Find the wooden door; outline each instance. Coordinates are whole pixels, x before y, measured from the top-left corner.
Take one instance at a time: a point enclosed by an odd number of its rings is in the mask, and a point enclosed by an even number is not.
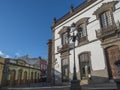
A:
[[[27,72],[25,70],[24,75],[24,84],[27,84]]]
[[[31,83],[33,83],[33,72],[31,72]]]
[[[116,65],[115,64],[116,61],[119,60],[120,60],[120,50],[118,46],[113,46],[109,48],[108,48],[106,53],[107,53],[108,67],[110,79],[111,78],[115,79],[118,78],[118,70]]]
[[[14,86],[15,82],[15,71],[13,70],[10,75],[10,86]]]
[[[21,85],[22,81],[22,72],[23,71],[19,70],[18,77],[18,86]]]

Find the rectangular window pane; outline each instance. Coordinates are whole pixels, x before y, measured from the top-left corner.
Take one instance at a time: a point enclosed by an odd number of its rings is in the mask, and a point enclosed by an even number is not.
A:
[[[68,43],[67,33],[63,33],[62,36],[62,45],[64,45]]]
[[[109,26],[112,25],[112,19],[110,11],[105,11],[107,12],[102,13],[100,16],[101,27],[104,28]]]
[[[112,18],[110,12],[111,11],[107,11],[106,13],[108,25],[112,25]]]
[[[106,17],[105,13],[104,13],[100,15],[101,25],[101,27],[106,27],[107,25],[106,21]]]

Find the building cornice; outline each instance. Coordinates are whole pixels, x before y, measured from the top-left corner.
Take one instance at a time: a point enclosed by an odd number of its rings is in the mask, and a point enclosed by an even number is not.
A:
[[[60,18],[59,19],[55,19],[53,24],[51,28],[52,29],[66,20],[73,16],[77,13],[84,9],[95,2],[97,0],[91,0],[88,2],[87,0],[85,1],[79,5],[75,8],[74,9],[72,13],[70,11],[66,14]]]

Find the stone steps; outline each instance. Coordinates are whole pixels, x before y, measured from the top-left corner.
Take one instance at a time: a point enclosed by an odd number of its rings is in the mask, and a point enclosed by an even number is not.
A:
[[[100,83],[102,84],[97,84],[87,85],[83,85],[82,88],[84,90],[117,90],[117,87],[115,83]]]

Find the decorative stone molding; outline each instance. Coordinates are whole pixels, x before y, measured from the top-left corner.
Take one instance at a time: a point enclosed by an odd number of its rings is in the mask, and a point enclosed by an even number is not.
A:
[[[94,15],[98,16],[97,17],[97,20],[99,18],[99,14],[104,12],[108,10],[110,10],[112,13],[115,9],[115,4],[118,2],[116,1],[111,1],[113,2],[103,3],[102,6],[97,9],[93,14]]]
[[[64,26],[58,33],[59,34],[65,33],[69,28],[68,26]]]
[[[61,54],[65,52],[69,51],[69,46],[70,45],[66,44],[61,47],[63,48],[60,48],[59,53],[61,53]]]
[[[70,56],[69,51],[65,51],[67,52],[61,53],[61,59],[64,59],[69,58],[69,54]]]
[[[119,23],[116,23],[112,25],[107,27],[108,28],[102,28],[96,31],[96,35],[98,39],[100,39],[104,41],[106,39],[110,39],[108,38],[113,37],[117,35],[120,31],[120,27]],[[117,26],[117,24],[118,24],[118,25]]]
[[[86,26],[88,23],[88,19],[90,18],[86,17],[83,17],[85,18],[82,18],[78,21],[76,22],[76,26],[80,26],[79,25],[84,23]]]
[[[53,28],[60,24],[66,20],[70,18],[74,15],[81,11],[92,4],[98,0],[90,0],[86,1],[86,0],[82,3],[84,4],[81,4],[74,8],[73,12],[71,13],[70,11],[60,18],[55,21],[57,22],[53,24],[51,28],[53,29],[51,30],[55,30]]]

